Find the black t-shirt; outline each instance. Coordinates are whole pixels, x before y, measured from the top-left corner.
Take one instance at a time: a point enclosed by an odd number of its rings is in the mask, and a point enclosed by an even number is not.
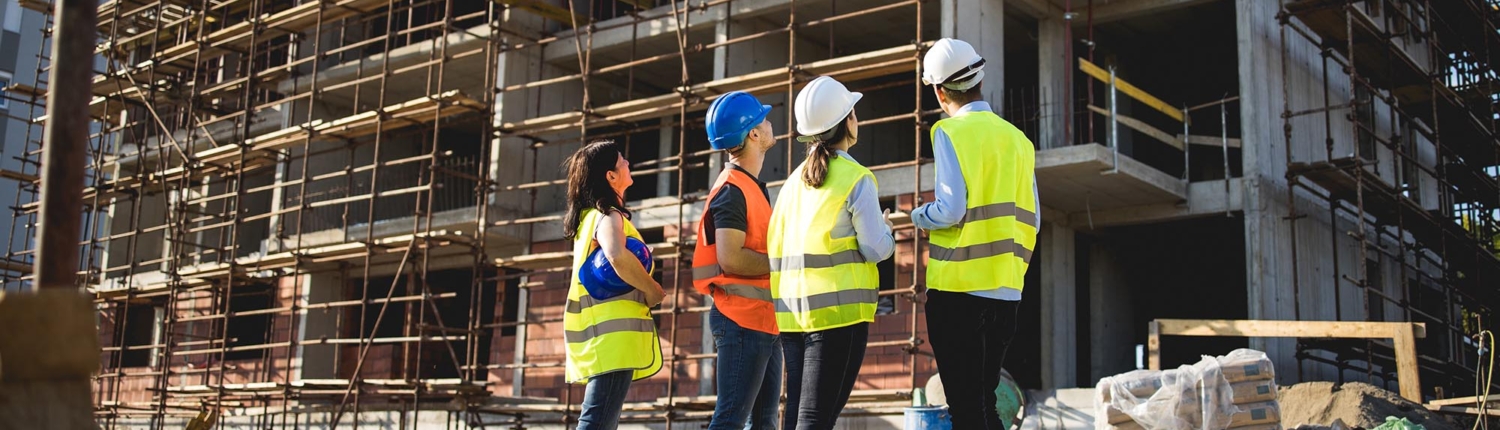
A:
[[[743,231],[748,231],[748,212],[745,193],[732,183],[727,183],[712,198],[708,206],[709,215],[706,219],[707,224],[704,229],[709,245],[713,245],[716,240],[715,230],[719,228],[733,229]],[[739,166],[726,163],[726,167],[738,170],[747,175],[759,185],[762,198],[768,198],[768,192],[766,184]]]

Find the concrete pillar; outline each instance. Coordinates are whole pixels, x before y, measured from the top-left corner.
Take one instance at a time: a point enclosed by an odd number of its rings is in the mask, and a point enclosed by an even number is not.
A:
[[[1132,322],[1134,318],[1132,296],[1115,255],[1118,248],[1108,246],[1108,242],[1098,241],[1089,248],[1090,343],[1091,347],[1091,383],[1105,376],[1110,376],[1135,369],[1134,347]]]
[[[552,168],[545,163],[558,163],[561,159],[538,161],[538,151],[530,149],[530,142],[513,138],[496,138],[490,146],[490,178],[498,183],[501,187],[528,182],[534,177],[533,167]],[[542,48],[533,47],[519,50],[507,50],[497,55],[495,87],[503,87],[540,78]],[[535,103],[538,89],[498,94],[493,111],[493,123],[497,128],[507,121],[516,121],[535,116],[543,108]],[[524,364],[528,348],[529,288],[520,288],[517,295],[517,325],[515,329],[515,340],[511,362],[515,364]],[[503,196],[498,191],[489,195],[488,204],[497,209],[525,213],[535,212],[534,202],[544,200],[528,198],[527,192],[513,192]],[[540,34],[545,25],[543,20],[533,14],[516,10],[507,10],[503,25],[513,31]],[[525,387],[525,368],[512,368],[511,396],[523,396]],[[575,100],[566,95],[554,95],[557,100]],[[530,281],[530,277],[523,277],[518,281],[524,285]],[[518,41],[505,37],[502,43],[513,43]],[[524,248],[528,254],[532,248],[527,244]]]
[[[676,127],[666,126],[674,121],[675,117],[663,117],[661,120],[663,127],[659,129],[658,153],[660,157],[665,157],[674,153],[676,146]],[[671,187],[677,174],[675,171],[669,171],[656,174],[656,196],[665,196],[670,195]]]
[[[1073,229],[1051,223],[1044,223],[1038,238],[1038,249],[1040,253],[1041,275],[1042,319],[1041,324],[1043,349],[1042,354],[1042,380],[1044,389],[1077,387],[1076,368],[1077,357],[1076,304],[1075,233]]]
[[[1040,116],[1039,145],[1041,149],[1057,148],[1067,146],[1072,143],[1068,139],[1071,120],[1071,111],[1069,101],[1073,63],[1067,52],[1069,42],[1066,32],[1069,22],[1061,17],[1049,17],[1038,22],[1039,66],[1039,88]]]
[[[973,45],[977,52],[986,59],[984,84],[982,89],[983,99],[995,102],[991,105],[999,114],[1002,106],[998,101],[1003,100],[1004,74],[1004,0],[940,0],[941,20],[941,36],[963,40]]]
[[[297,288],[299,294],[296,298],[301,306],[318,303],[326,303],[340,300],[343,280],[338,273],[300,274],[283,279],[283,288]],[[298,345],[295,358],[300,370],[298,379],[328,379],[337,378],[338,349],[336,345],[320,344],[314,346],[303,343]],[[309,309],[298,317],[298,338],[305,342],[326,338],[338,338],[338,319],[342,308]]]
[[[1297,299],[1291,292],[1291,267],[1288,237],[1293,233],[1286,217],[1284,172],[1286,164],[1284,151],[1272,145],[1282,139],[1280,115],[1285,103],[1280,93],[1283,77],[1279,37],[1281,29],[1277,20],[1278,5],[1252,0],[1238,0],[1236,4],[1239,78],[1242,91],[1241,108],[1244,185],[1244,223],[1246,252],[1248,319],[1285,320],[1295,319],[1294,304]],[[1278,369],[1297,369],[1296,341],[1292,339],[1251,338],[1248,347],[1266,352]],[[1299,68],[1293,78],[1314,81],[1320,79],[1315,71]],[[1277,383],[1284,384],[1295,382],[1297,371],[1283,371],[1277,373]],[[1313,61],[1315,50],[1297,50],[1306,62]]]

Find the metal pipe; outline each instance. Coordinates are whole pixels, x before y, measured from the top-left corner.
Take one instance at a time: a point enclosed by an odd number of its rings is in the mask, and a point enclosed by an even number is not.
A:
[[[1112,168],[1110,173],[1119,173],[1119,168],[1118,160],[1119,158],[1119,143],[1117,113],[1117,98],[1116,75],[1115,67],[1111,66],[1109,70],[1110,73],[1108,103],[1109,103],[1109,142],[1112,149]]]
[[[47,100],[48,120],[45,125],[39,227],[37,231],[37,260],[34,267],[36,280],[31,288],[75,288],[77,284],[78,249],[76,244],[80,236],[80,221],[83,195],[77,191],[83,189],[90,121],[89,105],[92,98],[92,87],[94,48],[96,42],[97,0],[61,0],[56,10],[54,32],[57,36],[52,45],[52,60],[55,65],[49,73]]]
[[[1227,122],[1227,108],[1225,104],[1220,104],[1221,112],[1221,140],[1223,159],[1224,174],[1225,206],[1225,213],[1226,217],[1233,217],[1231,209],[1232,205],[1228,203],[1230,196],[1230,186],[1231,172],[1229,168],[1228,153]],[[1186,141],[1183,146],[1187,146]]]

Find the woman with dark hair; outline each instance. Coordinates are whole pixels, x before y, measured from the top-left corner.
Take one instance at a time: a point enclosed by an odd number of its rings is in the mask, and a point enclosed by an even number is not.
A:
[[[568,159],[568,211],[564,221],[565,237],[574,241],[572,275],[563,321],[567,351],[566,376],[568,383],[587,383],[577,430],[615,429],[631,382],[655,375],[663,365],[659,340],[650,310],[664,299],[664,291],[635,256],[626,247],[627,238],[643,240],[629,219],[630,213],[624,206],[625,191],[633,183],[628,162],[623,156],[623,148],[613,141],[601,140],[587,144]],[[600,249],[622,281],[634,288],[632,292],[602,300],[593,299],[580,281],[578,273],[594,249]]]
[[[796,430],[831,430],[851,393],[863,360],[868,332],[877,307],[879,279],[876,263],[891,257],[894,250],[892,226],[879,207],[875,176],[845,151],[857,143],[858,124],[853,105],[862,97],[826,75],[812,81],[798,93],[793,109],[800,141],[810,145],[808,158],[793,171],[781,189],[772,215],[768,235],[768,254],[771,270],[771,288],[786,361],[788,411],[797,410]]]

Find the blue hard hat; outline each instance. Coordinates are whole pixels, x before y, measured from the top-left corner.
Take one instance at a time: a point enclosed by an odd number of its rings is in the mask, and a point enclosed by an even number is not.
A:
[[[588,294],[597,300],[604,300],[625,294],[635,289],[620,278],[618,274],[602,251],[597,247],[588,257],[578,271],[578,277]],[[649,248],[640,240],[633,238],[627,238],[626,245],[627,250],[637,258],[649,274],[652,270],[654,261]]]
[[[760,124],[772,109],[770,105],[763,105],[754,96],[742,91],[735,91],[721,96],[714,100],[708,109],[706,120],[706,128],[711,147],[716,150],[732,149],[742,145],[749,131]]]

